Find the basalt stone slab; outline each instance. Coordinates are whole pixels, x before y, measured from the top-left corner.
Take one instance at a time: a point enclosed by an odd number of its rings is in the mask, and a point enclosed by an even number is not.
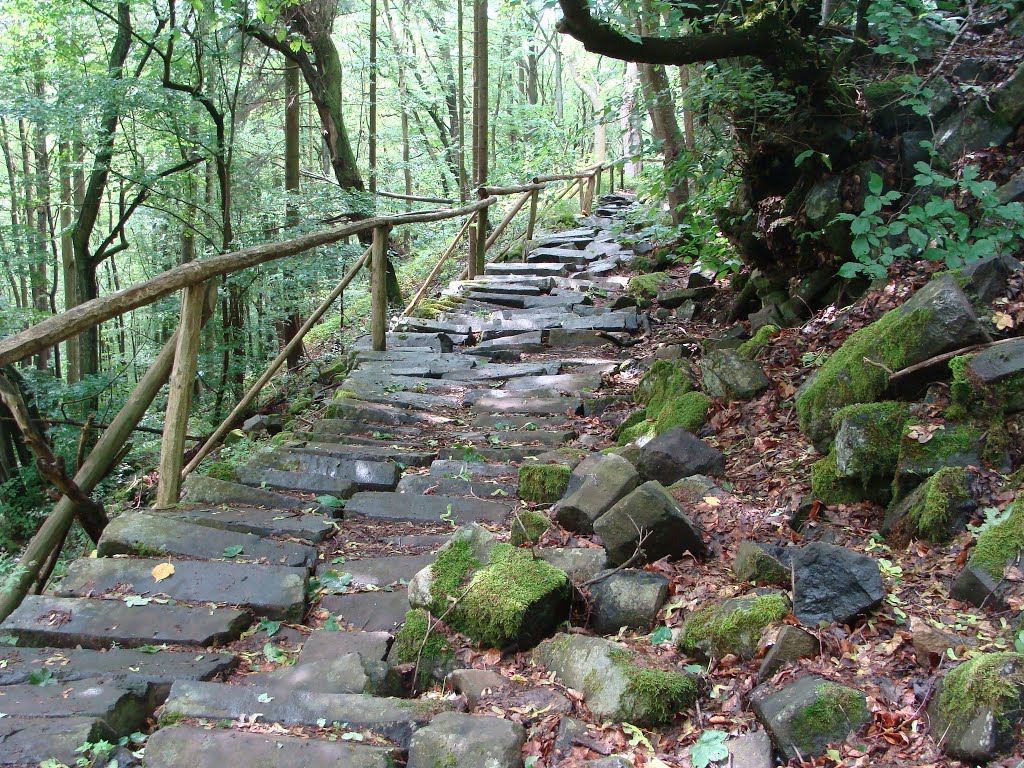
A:
[[[511,399],[521,400],[544,399],[557,399],[561,395],[556,391],[548,388],[538,389],[528,389],[515,392],[500,388],[488,389],[484,388],[470,391],[465,394],[465,403],[471,406],[479,401],[488,400]]]
[[[386,445],[343,445],[326,442],[308,442],[289,444],[285,449],[291,453],[304,453],[352,461],[371,461],[382,462],[391,461],[405,466],[422,467],[428,466],[436,457],[436,453],[419,450],[412,450],[398,446]]]
[[[335,418],[364,421],[383,425],[434,424],[445,424],[444,418],[429,414],[418,413],[411,409],[402,408],[351,398],[339,398],[332,401],[327,414]]]
[[[544,398],[500,397],[489,396],[478,399],[471,407],[474,414],[483,413],[511,413],[545,415],[578,413],[582,407],[581,401],[577,398],[564,397]]]
[[[404,621],[409,606],[406,589],[396,589],[392,593],[380,590],[339,595],[323,596],[319,605],[338,618],[340,623],[350,625],[357,630],[395,633]]]
[[[196,474],[190,474],[185,480],[182,491],[182,499],[187,502],[202,504],[218,504],[257,506],[279,509],[296,509],[307,510],[316,504],[293,497],[241,484]]]
[[[503,482],[514,482],[517,477],[517,469],[503,464],[489,464],[484,462],[451,460],[438,460],[431,463],[429,472],[431,476],[448,477],[454,477],[465,474],[477,479],[484,478],[490,479],[495,478],[501,478]]]
[[[76,759],[82,755],[77,749],[86,742],[92,743],[116,737],[101,719],[88,717],[72,717],[53,719],[6,717],[0,720],[0,765],[9,766],[39,765],[51,759],[65,765],[75,765]]]
[[[719,476],[725,472],[725,457],[721,452],[686,430],[682,427],[676,427],[651,440],[641,447],[636,465],[637,470],[643,480],[656,480],[667,486],[681,479],[695,475]]]
[[[351,480],[314,473],[271,469],[257,469],[244,467],[239,469],[239,476],[244,484],[259,488],[263,487],[307,493],[327,494],[344,499],[352,495],[356,490],[356,485]]]
[[[388,332],[385,338],[387,350],[410,349],[447,353],[453,351],[454,341],[448,334],[441,333]],[[373,345],[369,336],[363,336],[356,340],[355,348],[361,350],[370,350]]]
[[[161,713],[162,720],[182,717],[215,720],[236,720],[242,716],[262,712],[261,722],[317,727],[317,720],[346,723],[351,730],[370,730],[394,741],[406,748],[414,732],[425,725],[438,710],[446,708],[444,703],[409,702],[404,700],[357,694],[328,694],[294,690],[279,690],[209,683],[181,682],[174,684]],[[271,701],[258,700],[262,694]]]
[[[595,347],[614,344],[607,337],[600,335],[598,331],[590,330],[568,329],[555,328],[549,331],[547,342],[550,347],[562,348]]]
[[[210,653],[201,654],[167,651],[156,654],[117,649],[105,651],[86,649],[30,648],[6,647],[0,651],[0,687],[30,683],[34,673],[43,674],[48,671],[54,681],[62,683],[90,678],[102,678],[131,690],[148,690],[147,698],[152,704],[165,698],[172,682],[179,679],[208,680],[227,673],[237,665],[238,659],[234,655]]]
[[[13,635],[24,645],[35,647],[46,646],[66,647],[105,648],[115,643],[125,648],[166,643],[204,647],[229,642],[237,638],[252,623],[249,614],[241,610],[222,608],[198,608],[176,605],[147,604],[130,607],[123,601],[81,598],[70,598],[30,595],[0,626],[0,633]]]
[[[464,336],[469,334],[472,330],[469,325],[415,317],[404,317],[399,319],[398,326],[401,331],[428,334],[442,334],[450,336]]]
[[[292,537],[315,543],[323,542],[334,528],[329,519],[321,515],[284,510],[271,510],[249,507],[221,508],[198,507],[193,509],[180,509],[152,513],[160,516],[223,530],[254,534],[258,536]]]
[[[362,587],[373,586],[380,587],[396,584],[401,580],[408,581],[418,572],[432,563],[436,557],[430,554],[424,555],[402,555],[356,560],[347,559],[344,563],[336,565],[321,564],[318,569],[318,574],[330,570],[347,573],[352,576],[352,586],[357,589]]]
[[[428,496],[416,496],[407,494],[376,492],[357,493],[346,505],[346,514],[381,520],[421,522],[439,522],[446,519],[459,524],[471,522],[502,522],[511,513],[511,505],[462,497]]]
[[[480,342],[474,347],[465,350],[467,355],[493,356],[502,355],[505,360],[510,355],[517,355],[521,353],[533,353],[542,352],[546,349],[543,343],[543,334],[541,330],[527,332]]]
[[[394,763],[393,750],[341,741],[330,741],[273,734],[253,733],[224,728],[211,729],[188,726],[176,726],[159,730],[149,738],[146,747],[146,764],[148,768],[195,768],[199,766],[219,766],[242,765],[258,768],[263,765],[278,768],[306,768],[310,766],[343,766],[347,768],[390,768]]]
[[[523,726],[502,718],[450,712],[437,715],[426,727],[419,729],[412,738],[409,748],[408,768],[437,768],[441,766],[457,766],[461,768],[517,768],[523,763],[522,750],[526,736]]]
[[[340,456],[305,452],[301,450],[271,454],[273,458],[263,463],[274,463],[279,467],[300,469],[305,472],[343,479],[353,483],[361,490],[393,490],[401,475],[401,471],[396,462],[400,461],[407,466],[425,466],[421,462],[429,455],[396,450],[391,454],[387,454],[376,446],[363,446],[361,453],[357,446],[346,446],[348,453]],[[381,456],[390,455],[401,456],[401,459],[380,461],[346,458],[346,455],[367,455],[375,454]]]
[[[461,407],[462,403],[461,398],[454,395],[450,396],[425,393],[402,391],[391,392],[381,391],[376,393],[365,393],[360,395],[365,401],[390,405],[411,411],[425,411],[444,408],[451,409]]]
[[[477,291],[473,291],[466,294],[467,297],[473,300],[495,305],[522,309],[526,308],[528,296],[514,293],[504,293]]]
[[[337,442],[358,442],[357,438],[369,436],[378,433],[384,433],[397,436],[415,436],[422,433],[422,426],[394,425],[380,425],[362,421],[342,418],[330,419],[325,418],[316,422],[311,432],[296,431],[292,434],[301,435],[301,439],[316,439]],[[265,453],[254,457],[254,461],[261,459]]]
[[[571,531],[588,534],[593,531],[594,522],[610,509],[614,504],[637,487],[640,482],[639,475],[631,463],[617,455],[592,454],[581,462],[572,472],[566,494],[555,506],[555,516],[559,524]]]
[[[602,374],[596,373],[577,373],[523,377],[508,381],[505,386],[506,390],[514,392],[524,390],[544,388],[550,388],[561,394],[572,395],[577,395],[586,390],[598,390],[602,385]]]
[[[457,447],[442,449],[439,455],[442,459],[456,460],[464,459],[468,456],[475,458],[481,458],[487,462],[499,462],[520,463],[530,457],[541,455],[549,450],[551,446],[539,445],[534,446],[526,445],[511,447],[472,446],[468,447]]]
[[[565,426],[569,421],[569,417],[546,417],[527,415],[505,414],[479,414],[472,419],[472,427],[489,428],[501,430],[529,431],[533,429],[553,429]]]
[[[525,264],[508,263],[504,264],[487,264],[485,271],[488,276],[498,275],[521,276],[551,277],[568,276],[573,268],[568,264]]]
[[[571,581],[579,583],[588,581],[607,568],[607,552],[601,548],[565,547],[563,548],[535,548],[534,553],[537,558],[543,560],[565,572]]]
[[[457,281],[450,284],[450,289],[454,291],[460,291],[465,295],[471,295],[478,292],[499,295],[512,295],[535,296],[541,295],[545,290],[549,290],[554,284],[548,285],[543,291],[540,284],[518,283],[506,283],[490,281]]]
[[[668,597],[668,579],[660,574],[627,569],[607,576],[592,586],[593,610],[591,616],[591,628],[598,634],[609,635],[618,633],[622,627],[642,631],[649,631],[652,627],[658,611]]]
[[[480,336],[483,342],[491,341],[505,337],[517,336],[524,333],[548,328],[559,325],[558,318],[548,315],[537,314],[529,317],[519,317],[508,319],[500,319],[489,321],[482,326]]]
[[[559,373],[560,363],[550,363],[493,364],[484,365],[468,370],[457,370],[444,374],[443,378],[463,382],[492,381],[517,378],[518,377],[534,377]]]
[[[413,494],[438,493],[443,495],[468,496],[476,496],[481,498],[515,496],[518,485],[511,477],[509,482],[501,482],[497,480],[484,480],[463,479],[459,477],[440,477],[433,475],[406,475],[400,482],[397,489],[401,493]]]
[[[335,631],[315,630],[306,638],[299,655],[299,665],[338,658],[350,654],[357,654],[370,661],[384,661],[391,647],[393,636],[387,631]]]
[[[221,530],[172,519],[161,514],[127,513],[112,520],[105,529],[97,546],[98,556],[105,557],[121,554],[162,555],[175,555],[204,559],[222,559],[226,550],[232,551],[240,547],[234,559],[248,561],[265,561],[271,564],[293,567],[310,567],[317,561],[317,551],[311,546],[262,538],[252,534]]]
[[[268,686],[278,689],[301,690],[324,693],[350,694],[399,695],[405,692],[399,673],[383,661],[372,661],[353,653],[330,659],[290,666],[282,666],[269,672],[247,675],[242,684],[253,686]]]
[[[635,311],[617,311],[586,317],[566,319],[562,324],[562,329],[567,330],[618,331],[632,332],[637,330],[639,326],[638,317]]]
[[[550,447],[560,446],[577,438],[579,434],[574,430],[563,430],[551,431],[534,429],[532,430],[502,430],[474,432],[461,432],[451,433],[451,438],[461,444],[470,443],[481,443],[499,448],[507,446],[538,445]]]
[[[531,264],[540,263],[568,264],[579,265],[585,264],[595,259],[596,255],[591,252],[582,251],[576,248],[540,247],[530,251],[526,261]]]
[[[804,624],[813,627],[822,622],[847,623],[879,606],[886,595],[877,559],[841,547],[820,542],[812,542],[796,552],[792,560],[792,594],[794,615]]]
[[[268,618],[301,621],[305,605],[305,591],[308,575],[308,569],[203,561],[108,558],[82,558],[72,563],[56,594],[63,597],[84,597],[107,594],[165,595],[175,600],[196,603],[228,603],[249,609]],[[157,582],[151,571],[161,563],[170,563],[175,568],[172,575]]]
[[[59,685],[14,685],[3,688],[0,698],[6,716],[20,718],[96,718],[102,721],[112,733],[122,734],[131,732],[143,724],[148,714],[143,692],[130,690],[101,678],[87,678]]]

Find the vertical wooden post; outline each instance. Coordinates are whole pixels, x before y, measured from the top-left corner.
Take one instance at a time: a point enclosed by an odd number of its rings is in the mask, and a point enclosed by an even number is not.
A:
[[[371,258],[371,301],[372,311],[371,326],[372,348],[376,351],[384,351],[386,347],[387,313],[387,290],[386,286],[387,274],[387,242],[390,231],[390,227],[378,227],[373,230],[373,234]]]
[[[619,190],[625,190],[625,163],[623,162],[620,166],[620,183]]]
[[[587,181],[586,202],[586,210],[584,211],[585,215],[591,215],[598,176],[601,170],[599,169],[589,177]]]
[[[540,190],[535,188],[531,194],[529,217],[526,230],[522,254],[522,262],[526,263],[534,233],[536,223]],[[535,178],[534,183],[537,183]]]
[[[587,177],[583,176],[577,182],[578,186],[580,213],[586,216],[585,206],[586,208],[586,185]]]
[[[602,193],[602,175],[604,170],[603,166],[599,165],[597,169],[595,174],[596,178],[595,199],[599,199]]]
[[[184,447],[189,413],[196,374],[204,303],[207,289],[204,284],[187,287],[182,295],[181,318],[174,361],[169,383],[170,389],[161,446],[156,508],[167,508],[175,505],[179,502]]]

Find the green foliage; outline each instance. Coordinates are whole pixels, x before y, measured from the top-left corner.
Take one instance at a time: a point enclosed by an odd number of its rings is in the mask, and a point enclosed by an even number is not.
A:
[[[712,763],[728,758],[729,754],[728,750],[725,746],[725,742],[728,737],[728,732],[713,730],[704,730],[697,741],[689,748],[690,759],[694,768],[705,768]]]
[[[699,391],[691,391],[671,399],[663,405],[654,424],[653,434],[659,435],[678,426],[695,433],[706,423],[708,413],[713,401],[709,396]]]
[[[953,509],[964,500],[970,497],[967,469],[961,467],[946,467],[941,469],[927,481],[922,501],[913,507],[908,515],[909,521],[916,535],[928,541],[941,542],[949,539],[952,533],[950,529],[950,516]]]
[[[569,482],[571,468],[563,464],[546,464],[528,463],[522,465],[519,470],[518,496],[523,501],[546,504],[550,504],[559,500],[565,492]]]
[[[449,597],[458,597],[461,586],[468,575],[479,568],[481,564],[474,554],[472,546],[468,541],[455,540],[441,550],[431,568],[432,579],[431,584],[432,610],[438,614],[442,614],[447,610]]]

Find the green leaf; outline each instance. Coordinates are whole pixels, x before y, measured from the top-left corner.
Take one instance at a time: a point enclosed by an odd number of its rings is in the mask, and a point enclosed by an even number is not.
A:
[[[243,545],[233,545],[225,548],[223,552],[223,557],[229,559],[234,558],[243,553],[244,549]]]
[[[257,701],[260,703],[269,703],[274,700],[275,697],[270,696],[264,692],[257,697]]]
[[[881,176],[876,173],[872,173],[869,179],[868,188],[871,193],[876,196],[881,194],[884,186],[884,182]]]
[[[654,631],[649,637],[650,642],[654,645],[658,645],[670,641],[672,638],[672,630],[667,626],[663,625]]]
[[[57,681],[53,679],[53,673],[51,669],[44,667],[32,671],[29,676],[28,681],[30,684],[38,686],[56,685]]]
[[[286,663],[288,660],[288,656],[279,648],[271,642],[267,642],[263,648],[263,653],[268,662],[276,664]]]
[[[804,161],[815,154],[815,150],[807,150],[802,152],[795,158],[794,163],[794,167],[800,167]]]
[[[525,758],[524,764],[524,768],[534,768],[540,758],[536,756],[529,756]]]
[[[332,495],[323,495],[316,497],[316,501],[323,506],[334,508],[343,508],[347,502]]]
[[[134,607],[145,606],[149,604],[153,601],[153,598],[144,597],[136,595],[129,595],[124,598],[124,603],[129,607]]]
[[[728,733],[715,730],[708,730],[703,732],[696,742],[691,746],[689,751],[692,764],[694,768],[706,768],[710,763],[729,758],[729,753],[725,745]]]
[[[338,622],[334,615],[330,615],[327,619],[324,624],[323,628],[325,631],[334,632],[340,631],[340,627]]]
[[[140,646],[135,649],[139,652],[149,654],[154,654],[159,653],[167,649],[168,645],[165,644],[161,645],[146,645]]]
[[[321,575],[319,586],[320,590],[328,594],[339,594],[347,592],[348,588],[353,580],[353,576],[349,573],[340,573],[334,570],[329,570]]]
[[[14,636],[10,635],[2,635],[0,638],[0,645],[16,646],[18,642],[18,638]]]
[[[843,278],[850,279],[855,277],[860,274],[861,269],[861,265],[855,262],[847,262],[842,265],[838,271],[838,275]]]
[[[264,618],[260,620],[259,629],[265,632],[268,638],[273,636],[279,632],[282,625],[282,621],[274,621]]]

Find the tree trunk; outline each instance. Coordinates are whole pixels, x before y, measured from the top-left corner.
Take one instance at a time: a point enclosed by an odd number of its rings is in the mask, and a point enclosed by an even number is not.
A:
[[[293,227],[299,223],[300,215],[295,202],[300,186],[300,118],[301,112],[299,86],[300,73],[297,63],[289,61],[285,63],[285,189],[288,201],[286,205],[285,220],[286,226]],[[282,345],[286,347],[302,324],[302,317],[297,313],[292,311],[284,322],[281,337]],[[292,370],[298,367],[304,355],[303,345],[300,343],[292,350],[287,359],[287,367]],[[290,301],[294,303],[299,298],[293,296]],[[286,276],[285,284],[290,283]]]

